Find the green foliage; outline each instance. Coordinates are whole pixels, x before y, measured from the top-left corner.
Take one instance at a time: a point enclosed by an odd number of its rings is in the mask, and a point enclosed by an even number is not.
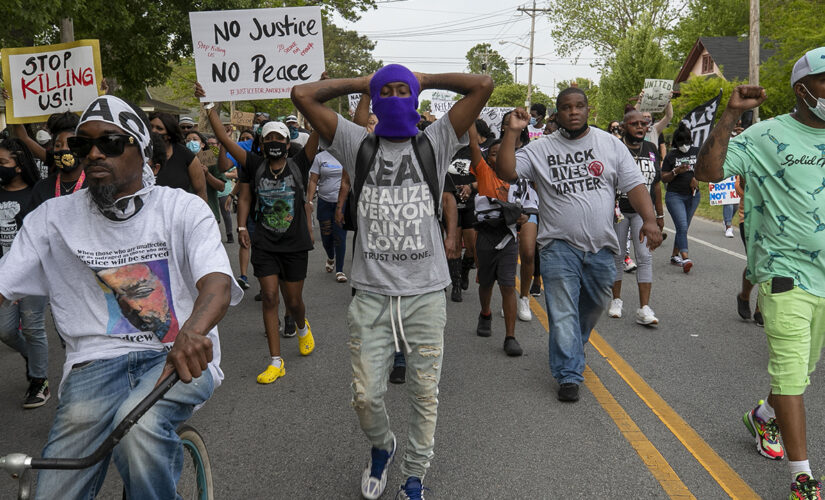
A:
[[[431,101],[426,99],[421,101],[418,110],[419,114],[423,114],[431,111]]]
[[[667,51],[673,59],[682,63],[699,37],[738,36],[747,36],[749,27],[749,0],[689,0],[681,18],[670,33]]]
[[[489,43],[482,43],[476,45],[469,50],[465,56],[468,62],[468,69],[470,73],[479,74],[486,74],[490,75],[496,86],[512,83],[514,79],[507,62],[498,52],[493,49]]]
[[[501,85],[497,85],[488,101],[487,106],[496,107],[523,107],[526,100],[527,88],[527,84],[511,83]],[[550,97],[538,90],[538,87],[534,85],[531,97],[531,102],[550,103],[554,102]]]
[[[710,77],[694,76],[680,84],[680,97],[672,99],[674,113],[672,122],[665,132],[666,136],[670,136],[678,126],[679,122],[688,113],[696,107],[712,99],[718,95],[721,88],[722,98],[716,114],[717,121],[728,102],[734,88],[744,82],[738,81],[727,81],[716,76]]]
[[[586,92],[595,86],[593,81],[587,78],[583,77],[577,77],[571,80],[565,80],[557,82],[557,90],[560,92],[565,89],[571,87],[576,87],[580,88]]]

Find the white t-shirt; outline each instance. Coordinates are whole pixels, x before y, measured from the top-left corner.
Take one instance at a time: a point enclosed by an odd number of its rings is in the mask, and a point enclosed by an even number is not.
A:
[[[206,203],[196,196],[177,189],[154,186],[142,197],[144,207],[128,220],[116,221],[103,216],[92,201],[86,188],[72,195],[50,199],[28,214],[9,252],[0,261],[0,294],[10,301],[31,295],[49,296],[55,322],[66,344],[66,358],[63,370],[63,381],[74,364],[118,357],[134,351],[169,350],[183,324],[189,317],[198,294],[196,283],[202,276],[217,272],[233,276],[214,216]],[[213,343],[213,361],[208,365],[217,387],[223,378],[220,365],[221,351],[216,326],[208,334]],[[243,293],[232,278],[232,305],[239,303]]]
[[[322,151],[316,155],[310,170],[311,174],[315,174],[319,176],[317,186],[317,190],[319,198],[331,203],[337,203],[343,170],[341,163],[337,160],[327,151]]]

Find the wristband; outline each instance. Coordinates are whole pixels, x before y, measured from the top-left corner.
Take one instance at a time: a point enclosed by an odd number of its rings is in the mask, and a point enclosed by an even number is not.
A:
[[[239,233],[242,231],[247,231],[247,228],[245,227],[238,227],[237,230],[238,234]]]
[[[659,219],[664,219],[665,216],[663,215],[657,215],[656,218]]]
[[[210,102],[205,104],[204,103],[204,108],[207,112],[211,110],[215,107],[215,102]]]

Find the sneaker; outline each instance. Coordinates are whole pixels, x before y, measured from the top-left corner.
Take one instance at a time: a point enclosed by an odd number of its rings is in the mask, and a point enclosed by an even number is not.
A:
[[[260,292],[254,296],[254,300],[260,302],[262,301],[262,293]]]
[[[271,364],[267,366],[266,370],[257,376],[257,383],[262,384],[269,384],[275,382],[279,378],[285,376],[285,362],[281,360],[280,368],[276,367]]]
[[[520,345],[517,340],[513,337],[505,337],[503,349],[508,356],[515,357],[522,356],[523,351]]]
[[[430,489],[423,487],[421,481],[418,477],[410,476],[407,479],[404,485],[402,485],[397,494],[395,499],[406,500],[424,500],[423,492]]]
[[[636,322],[641,325],[652,326],[658,325],[659,322],[654,313],[652,309],[647,305],[646,305],[636,311]]]
[[[542,291],[540,279],[534,278],[533,282],[530,289],[530,295],[535,296],[533,297],[538,297],[540,296]]]
[[[288,314],[284,316],[283,323],[283,331],[282,336],[286,338],[290,338],[295,337],[296,333],[296,328],[295,323],[292,317]]]
[[[682,266],[683,272],[687,274],[691,269],[693,265],[692,261],[689,259],[683,259],[682,264]]]
[[[784,456],[784,450],[779,440],[780,432],[774,417],[770,419],[766,422],[757,416],[756,411],[765,401],[760,400],[755,408],[745,413],[743,417],[743,421],[756,442],[756,446],[757,450],[761,455],[774,460],[781,460]]]
[[[676,256],[671,256],[670,261],[671,264],[677,266],[682,266],[683,262],[682,256],[678,255],[674,255]]]
[[[471,269],[467,268],[466,269],[462,269],[460,276],[460,286],[462,290],[468,290],[469,286],[469,274],[470,270]]]
[[[340,272],[336,273],[336,281],[339,283],[345,283],[349,280],[348,279],[344,272]]]
[[[383,493],[386,486],[388,469],[394,458],[396,450],[396,440],[393,435],[392,447],[390,451],[381,450],[374,447],[371,450],[371,458],[369,463],[363,472],[361,482],[362,496],[367,499],[374,500],[379,498]]]
[[[791,485],[791,491],[789,496],[789,500],[799,499],[802,500],[821,500],[822,485],[819,481],[812,478],[806,473],[802,473],[797,475],[794,481]]]
[[[240,275],[236,280],[239,286],[244,290],[246,290],[250,288],[249,282],[247,276],[243,275]]]
[[[401,365],[397,365],[399,366],[394,366],[390,373],[389,378],[389,382],[395,384],[405,384],[406,366]]]
[[[454,302],[462,302],[463,300],[462,295],[462,291],[460,285],[453,285],[452,288],[451,296],[451,300]]]
[[[491,326],[492,320],[491,316],[485,317],[480,314],[479,316],[477,328],[477,335],[481,337],[490,337],[492,333],[491,330]]]
[[[608,311],[609,317],[616,318],[621,318],[622,316],[623,301],[619,298],[616,298],[611,301]]]
[[[311,329],[309,322],[305,318],[305,324],[307,328],[307,332],[304,336],[299,336],[299,351],[301,355],[306,356],[310,354],[314,351],[315,344]]]
[[[333,272],[335,263],[335,259],[327,259],[325,263],[325,270],[328,274],[329,273]]]
[[[227,238],[226,243],[229,244],[234,244],[234,239],[232,235],[227,235]]]
[[[517,301],[517,315],[519,320],[524,321],[531,321],[532,317],[530,306],[529,297],[525,296],[526,297],[520,297]]]
[[[44,405],[50,399],[50,391],[47,379],[40,379],[32,378],[30,382],[28,389],[26,392],[24,401],[22,406],[26,409],[33,409]]]
[[[559,401],[566,402],[575,402],[579,400],[579,385],[574,383],[562,383],[559,388],[557,397]]]
[[[748,300],[742,299],[739,294],[736,295],[737,305],[737,311],[740,317],[744,320],[751,319],[751,312]]]
[[[759,312],[758,310],[754,312],[753,317],[755,323],[759,326],[764,326],[764,320],[763,316],[760,310]]]
[[[624,272],[626,273],[630,273],[636,270],[637,266],[635,262],[627,255],[624,260]]]
[[[728,227],[725,231],[725,237],[730,238],[734,238],[734,232],[732,227]]]

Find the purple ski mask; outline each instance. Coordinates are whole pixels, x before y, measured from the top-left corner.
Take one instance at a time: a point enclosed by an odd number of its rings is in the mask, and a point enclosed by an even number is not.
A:
[[[416,136],[418,132],[417,125],[421,117],[417,110],[420,85],[414,74],[404,66],[393,64],[383,67],[374,74],[369,85],[373,109],[379,121],[374,131],[377,136],[400,139],[404,139]],[[380,97],[380,91],[383,86],[396,82],[402,82],[408,85],[411,93],[411,97]]]

